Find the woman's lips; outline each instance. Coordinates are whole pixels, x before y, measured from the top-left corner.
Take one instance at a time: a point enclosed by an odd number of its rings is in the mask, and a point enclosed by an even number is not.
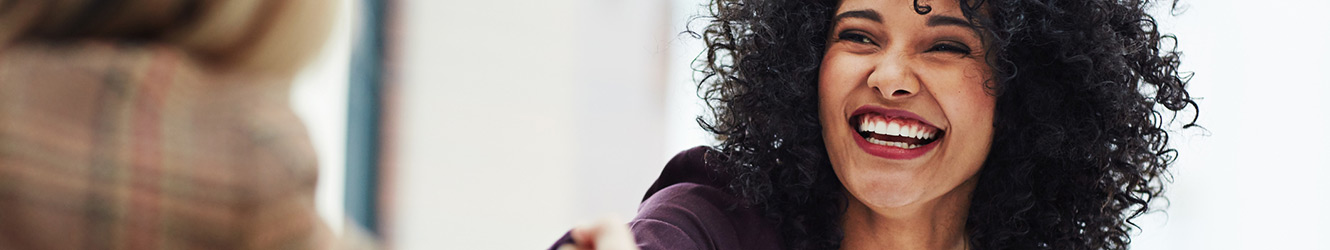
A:
[[[851,136],[855,138],[856,143],[867,153],[884,158],[905,160],[919,157],[936,147],[938,141],[945,135],[945,131],[929,123],[916,114],[907,111],[888,109],[870,106],[865,106],[855,111],[849,122],[854,129]]]

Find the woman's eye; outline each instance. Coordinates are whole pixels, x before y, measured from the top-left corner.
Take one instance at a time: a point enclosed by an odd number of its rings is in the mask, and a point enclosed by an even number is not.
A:
[[[959,44],[941,43],[943,44],[938,44],[933,46],[932,48],[928,49],[928,52],[938,51],[943,52],[949,52],[963,54],[970,54],[971,50],[966,46]]]
[[[857,32],[843,32],[838,35],[838,40],[843,41],[848,41],[856,43],[867,44],[875,44],[872,39],[865,35]]]

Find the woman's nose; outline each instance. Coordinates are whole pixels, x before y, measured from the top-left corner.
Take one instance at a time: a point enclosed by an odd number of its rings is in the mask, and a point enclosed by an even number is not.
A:
[[[874,68],[868,79],[868,84],[885,99],[890,100],[896,100],[908,98],[918,93],[920,89],[920,82],[918,76],[913,71],[907,59],[902,56],[885,56]]]

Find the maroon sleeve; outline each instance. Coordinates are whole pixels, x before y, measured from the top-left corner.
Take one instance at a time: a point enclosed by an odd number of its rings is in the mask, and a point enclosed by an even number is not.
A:
[[[565,244],[571,244],[575,243],[571,236],[571,231],[567,232],[548,249],[551,250],[556,250],[561,246]]]
[[[738,249],[738,235],[736,229],[736,222],[726,210],[735,204],[734,198],[718,189],[693,183],[679,183],[662,189],[644,202],[639,210],[638,216],[633,222],[632,230],[643,250],[664,249]]]
[[[629,227],[639,247],[643,250],[663,249],[678,250],[690,250],[715,249],[712,242],[708,240],[706,221],[719,222],[727,218],[702,218],[721,216],[718,209],[705,196],[694,193],[700,191],[706,193],[697,184],[683,183],[659,190],[658,195],[652,196],[640,206],[638,216],[629,223]],[[552,246],[551,250],[557,249],[560,245],[573,243],[570,232],[566,234]]]
[[[690,232],[674,225],[669,222],[653,219],[638,219],[629,224],[640,249],[645,250],[663,249],[680,250],[700,250],[699,243],[689,236]]]
[[[706,146],[699,146],[681,152],[677,154],[668,162],[658,178],[648,189],[643,199],[644,202],[656,193],[665,188],[680,183],[693,183],[720,188],[726,187],[730,178],[724,173],[717,170],[715,165],[708,164],[707,159],[707,154],[715,152]]]
[[[706,147],[697,147],[677,154],[666,166],[661,175],[648,191],[638,211],[638,216],[628,224],[641,250],[676,250],[680,249],[713,250],[736,249],[782,249],[779,233],[764,220],[755,209],[741,206],[738,198],[724,191],[724,185],[729,179],[704,161],[710,149]],[[565,235],[551,247],[552,250],[564,244],[574,243],[569,234]]]
[[[678,250],[682,249],[711,250],[738,249],[781,249],[778,233],[753,210],[736,206],[737,200],[732,196],[714,187],[691,183],[679,183],[662,189],[643,203],[636,218],[630,224],[630,228],[641,250]],[[564,243],[572,243],[571,237],[566,235],[550,248],[555,249]]]

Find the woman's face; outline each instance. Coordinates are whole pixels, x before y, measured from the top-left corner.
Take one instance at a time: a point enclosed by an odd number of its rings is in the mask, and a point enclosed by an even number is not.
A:
[[[985,62],[985,53],[981,38],[964,18],[956,1],[926,1],[919,4],[931,6],[932,11],[922,16],[916,12],[912,0],[843,0],[837,11],[820,71],[819,87],[820,115],[825,143],[835,172],[854,199],[875,210],[895,208],[934,201],[948,193],[968,195],[974,186],[972,180],[985,160],[992,139],[995,98],[986,92],[985,81],[989,79],[991,69]]]

